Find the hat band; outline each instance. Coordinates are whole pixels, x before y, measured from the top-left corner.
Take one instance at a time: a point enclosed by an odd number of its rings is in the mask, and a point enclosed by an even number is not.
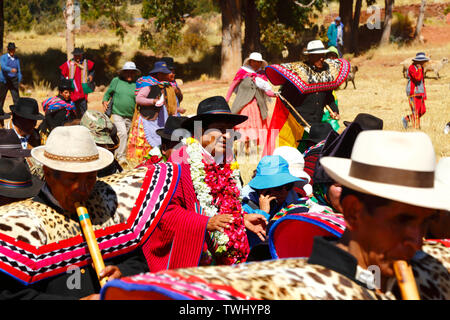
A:
[[[81,157],[61,156],[52,154],[46,151],[44,151],[44,156],[52,160],[62,161],[73,162],[88,162],[96,160],[100,159],[98,154],[90,156],[82,157]]]
[[[12,189],[21,188],[27,188],[32,186],[32,180],[20,181],[21,182],[16,181],[12,181],[4,179],[0,179],[0,186],[8,188],[14,188]]]
[[[326,50],[324,47],[320,48],[308,49],[305,51],[309,53],[317,51]]]
[[[416,171],[393,168],[365,164],[352,160],[349,174],[351,177],[376,182],[418,188],[433,188],[434,184],[434,171],[430,172]]]
[[[3,145],[0,145],[0,149],[22,149],[22,148],[21,144],[7,144]]]

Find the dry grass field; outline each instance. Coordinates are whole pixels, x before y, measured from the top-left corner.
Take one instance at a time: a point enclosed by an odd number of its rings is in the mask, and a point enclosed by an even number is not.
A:
[[[345,120],[351,120],[359,113],[363,111],[384,119],[384,130],[404,131],[401,122],[401,117],[409,112],[409,107],[405,94],[406,79],[403,78],[400,62],[409,57],[413,57],[419,51],[424,51],[434,59],[438,60],[444,57],[450,58],[450,24],[438,19],[428,18],[425,22],[423,34],[426,43],[400,47],[396,43],[380,48],[372,49],[357,57],[350,55],[345,56],[353,65],[357,65],[359,69],[356,75],[356,90],[350,82],[345,90],[341,88],[337,92],[341,117],[340,123],[342,128]],[[440,79],[435,79],[431,72],[426,80],[427,98],[426,103],[427,111],[421,121],[421,130],[429,135],[434,145],[437,158],[450,156],[450,135],[445,135],[443,131],[445,124],[450,121],[450,66],[448,63],[440,72]],[[187,111],[187,115],[195,114],[198,103],[203,99],[215,95],[226,95],[229,84],[204,75],[196,81],[186,82],[181,86],[184,96],[182,105]],[[60,49],[64,49],[64,38],[62,33],[51,38],[30,33],[15,33],[7,35],[6,41],[15,41],[19,48],[17,53],[34,51],[38,50],[44,52],[47,48],[52,47]],[[83,45],[88,48],[97,48],[104,43],[112,44],[118,41],[110,33],[101,32],[94,34],[79,36],[77,40],[77,46]],[[120,64],[129,59],[137,50],[137,31],[126,36],[124,43],[120,45],[123,54],[120,60]],[[40,102],[54,93],[46,83],[35,83],[35,88],[23,93],[36,99]],[[89,95],[89,108],[100,109],[103,92],[97,91]],[[241,164],[244,181],[248,182],[256,165],[255,160],[250,164]],[[324,12],[327,16],[334,16],[339,9],[333,2]],[[9,93],[5,105],[6,112],[11,102]],[[410,4],[411,2],[399,1],[395,6]],[[182,57],[175,57],[177,61],[184,62]],[[442,3],[447,1],[431,1],[431,3]],[[417,4],[421,1],[412,1]]]

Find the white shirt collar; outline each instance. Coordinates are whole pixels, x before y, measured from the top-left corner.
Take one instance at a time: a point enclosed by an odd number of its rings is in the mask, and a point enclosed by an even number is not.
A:
[[[11,56],[8,52],[8,57],[13,60],[15,60],[15,57]]]

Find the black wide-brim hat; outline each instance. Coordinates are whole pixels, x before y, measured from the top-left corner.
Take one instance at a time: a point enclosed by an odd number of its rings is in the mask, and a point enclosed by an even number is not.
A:
[[[190,136],[190,134],[188,134],[187,130],[181,127],[182,123],[186,120],[188,119],[188,117],[182,116],[169,116],[165,124],[164,128],[156,130],[156,134],[158,134],[161,138],[172,141],[172,135],[177,129],[182,129],[182,130],[186,131],[184,135],[186,136]],[[181,141],[180,136],[183,136],[183,134],[180,130],[180,133],[175,141]]]
[[[43,184],[43,181],[31,174],[23,159],[14,159],[0,158],[0,195],[5,197],[22,199],[29,198],[36,196]]]
[[[8,42],[7,50],[12,50],[17,49],[17,48],[14,42],[10,42],[9,44]]]
[[[13,129],[0,129],[0,157],[17,158],[31,157],[31,149],[23,149],[20,140],[17,135]]]
[[[231,128],[247,120],[248,116],[236,114],[232,113],[229,106],[224,97],[220,96],[214,96],[204,100],[199,103],[197,110],[197,115],[194,116],[187,119],[182,123],[182,127],[192,132],[194,128],[194,121],[204,121],[209,122],[213,121],[230,123],[230,128]]]
[[[363,130],[382,130],[383,128],[383,120],[370,114],[364,113],[359,113],[355,118],[353,122],[355,122],[359,124]],[[352,122],[348,121],[343,121],[344,124],[347,128]]]
[[[36,100],[32,98],[19,98],[17,104],[10,106],[10,108],[11,112],[23,118],[29,119],[32,120],[42,120],[46,117],[43,115],[39,113],[39,108],[38,104]]]
[[[311,126],[308,138],[299,140],[298,142],[309,141],[314,143],[318,143],[326,139],[330,132],[334,130],[331,125],[327,122],[322,122],[320,123],[316,123]]]

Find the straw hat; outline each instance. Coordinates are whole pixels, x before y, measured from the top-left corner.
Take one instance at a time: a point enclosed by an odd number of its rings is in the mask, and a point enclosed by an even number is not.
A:
[[[316,54],[324,54],[329,52],[329,50],[325,48],[325,47],[321,40],[312,40],[314,41],[310,41],[307,45],[307,49],[304,52],[305,55]]]
[[[52,169],[66,172],[79,173],[97,171],[106,167],[113,162],[114,158],[113,154],[109,151],[101,147],[97,147],[92,137],[89,129],[83,126],[76,125],[74,126],[65,126],[55,127],[47,138],[46,145],[34,148],[31,152],[32,157],[44,165]]]
[[[249,56],[249,57],[245,59],[243,64],[244,66],[248,65],[249,61],[252,60],[262,62],[262,64],[261,68],[263,68],[263,69],[268,65],[267,61],[266,61],[263,59],[261,54],[257,52],[252,52]]]
[[[436,163],[435,152],[430,138],[424,132],[401,132],[374,130],[368,130],[360,133],[356,139],[350,159],[333,157],[323,157],[320,161],[327,173],[337,182],[351,189],[364,193],[420,207],[447,210],[450,206],[450,199],[447,188],[435,178],[435,171]]]
[[[138,73],[142,72],[136,67],[136,66],[134,62],[128,61],[126,62],[125,62],[122,68],[122,69],[119,70],[119,74],[120,73],[124,71],[134,71]]]

